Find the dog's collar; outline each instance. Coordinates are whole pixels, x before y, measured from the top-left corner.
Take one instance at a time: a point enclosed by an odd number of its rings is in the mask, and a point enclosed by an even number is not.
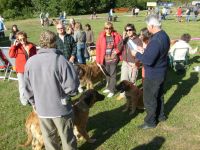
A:
[[[78,101],[78,102],[74,104],[83,111],[85,111],[83,112],[89,111],[89,107],[88,106],[85,102],[81,100],[82,101]]]

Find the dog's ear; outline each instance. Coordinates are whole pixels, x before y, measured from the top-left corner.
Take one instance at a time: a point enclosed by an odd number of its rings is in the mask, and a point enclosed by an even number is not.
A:
[[[104,100],[105,96],[96,91],[95,92],[95,99],[96,97],[97,101],[101,101]]]
[[[88,106],[89,107],[91,107],[95,102],[104,100],[105,96],[99,93],[95,90],[93,89],[89,89],[91,90],[87,90],[86,93],[85,91],[82,97],[82,101],[83,99],[84,101]]]
[[[117,90],[121,92],[123,92],[129,90],[129,87],[127,86],[127,82],[124,80],[120,82],[116,87]]]
[[[92,95],[90,90],[88,90],[82,94],[80,98],[82,100],[89,106],[91,105],[91,102],[93,98],[93,95]]]
[[[75,69],[78,75],[79,79],[80,79],[84,76],[85,72],[85,70],[79,65],[75,65]]]
[[[124,91],[128,91],[130,88],[128,81],[124,80],[121,82],[121,87]]]

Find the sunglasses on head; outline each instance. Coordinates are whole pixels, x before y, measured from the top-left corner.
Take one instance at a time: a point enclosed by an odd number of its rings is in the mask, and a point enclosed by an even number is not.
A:
[[[129,31],[133,31],[133,29],[127,29],[124,31],[128,32]]]

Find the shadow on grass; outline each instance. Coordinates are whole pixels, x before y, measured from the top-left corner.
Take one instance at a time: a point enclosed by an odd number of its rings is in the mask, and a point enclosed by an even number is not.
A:
[[[173,84],[175,85],[176,83],[177,87],[176,90],[174,92],[165,104],[165,108],[166,116],[168,116],[173,109],[178,103],[181,99],[183,97],[187,95],[191,90],[194,85],[197,84],[199,79],[198,74],[197,72],[192,72],[190,73],[190,77],[188,79],[184,80],[182,80],[185,75],[184,74],[180,75],[177,75],[172,72],[171,73],[169,76],[170,78],[168,81],[168,87],[169,85],[169,84]],[[170,88],[166,88],[168,89]]]
[[[159,150],[165,141],[165,138],[164,138],[160,136],[155,136],[157,137],[153,137],[155,138],[151,141],[149,143],[140,145],[132,149],[133,150]]]
[[[122,113],[123,106],[120,107],[112,110],[111,110],[103,112],[100,113],[95,115],[90,118],[89,119],[88,127],[88,131],[93,130],[95,130],[92,138],[96,138],[97,140],[95,143],[91,144],[90,144],[86,142],[78,148],[80,149],[78,150],[93,150],[97,148],[101,145],[114,134],[120,130],[121,128],[127,124],[133,119],[140,113],[144,111],[138,110],[132,115],[128,115],[128,112],[124,113]]]
[[[190,59],[189,60],[189,64],[198,63],[200,63],[200,56],[198,55],[199,56],[195,56]]]

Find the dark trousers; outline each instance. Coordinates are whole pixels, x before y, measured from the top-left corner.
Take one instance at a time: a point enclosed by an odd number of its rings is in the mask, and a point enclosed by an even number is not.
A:
[[[157,79],[152,80],[145,78],[144,81],[143,90],[144,94],[143,92],[144,107],[146,108],[146,112],[147,114],[144,120],[145,123],[151,126],[155,126],[157,122],[158,121],[163,119],[164,117],[165,119],[164,110],[164,79]]]
[[[117,62],[111,62],[107,63],[106,61],[105,66],[105,67],[107,71],[110,75],[111,76],[106,76],[107,85],[107,89],[111,90],[109,91],[113,93],[115,92],[116,80],[116,76]]]

